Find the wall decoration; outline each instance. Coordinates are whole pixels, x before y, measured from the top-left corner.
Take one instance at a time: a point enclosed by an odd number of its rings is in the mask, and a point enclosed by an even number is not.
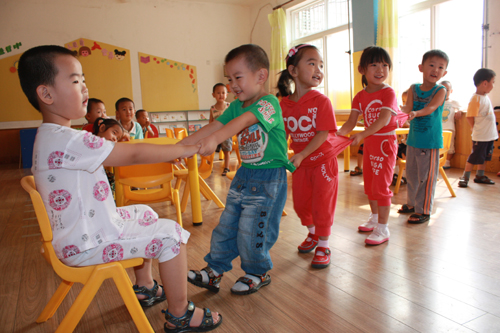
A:
[[[4,47],[0,47],[0,56],[3,55],[4,55],[13,51],[13,49],[20,49],[20,48],[22,45],[23,44],[19,42],[17,43],[12,45],[8,45]]]
[[[185,63],[139,52],[139,66],[141,81],[141,90],[142,94],[143,108],[150,111],[195,110],[199,108],[197,86],[197,80],[196,67]]]

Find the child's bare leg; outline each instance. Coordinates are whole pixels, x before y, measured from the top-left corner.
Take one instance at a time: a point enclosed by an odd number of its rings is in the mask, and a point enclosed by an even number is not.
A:
[[[154,286],[154,282],[151,271],[152,265],[152,259],[144,259],[143,265],[134,267],[136,278],[136,284],[140,287],[144,286],[149,289],[152,289]],[[137,297],[140,300],[145,299],[149,296],[138,294]],[[158,287],[157,296],[162,296],[162,289]]]
[[[232,153],[228,151],[224,151],[224,167],[227,169],[229,169],[230,157],[230,153]]]
[[[180,252],[177,256],[170,260],[160,263],[159,267],[160,271],[160,275],[165,287],[165,292],[168,304],[168,312],[176,317],[181,317],[186,313],[188,305],[187,294],[187,253],[185,245],[181,243]],[[203,310],[197,307],[190,323],[191,328],[199,326],[203,317]],[[215,325],[220,320],[218,312],[212,312]]]
[[[363,155],[359,153],[357,155],[357,164],[360,170],[361,169],[362,171],[363,167]]]

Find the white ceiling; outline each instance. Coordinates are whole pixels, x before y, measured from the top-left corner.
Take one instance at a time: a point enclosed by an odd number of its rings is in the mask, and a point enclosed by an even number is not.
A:
[[[186,0],[189,1],[195,1],[199,2],[199,1],[203,2],[220,3],[236,5],[245,6],[251,7],[255,5],[263,2],[263,0]],[[274,1],[270,1],[268,2],[272,2]]]

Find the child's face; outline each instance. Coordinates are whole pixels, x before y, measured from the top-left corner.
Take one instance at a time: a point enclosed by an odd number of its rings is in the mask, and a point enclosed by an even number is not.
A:
[[[212,95],[215,98],[217,102],[223,102],[226,100],[228,92],[225,86],[217,86],[215,89],[215,90]]]
[[[146,112],[140,112],[138,116],[137,117],[137,122],[142,126],[140,127],[144,127],[148,124],[149,120],[148,113]]]
[[[121,139],[123,135],[123,131],[120,126],[116,125],[110,127],[106,130],[104,125],[101,125],[98,135],[100,137],[102,137],[109,141],[117,142]]]
[[[86,114],[86,108],[88,100],[88,90],[86,86],[81,64],[77,59],[69,55],[59,55],[54,59],[55,65],[58,71],[53,86],[47,86],[47,90],[50,95],[52,103],[48,109],[50,114],[51,122],[57,123],[65,126],[69,120],[83,118]]]
[[[226,69],[231,87],[231,89],[238,99],[243,102],[245,107],[250,105],[257,101],[261,96],[262,86],[267,78],[268,77],[262,78],[262,74],[265,69],[261,69],[254,72],[249,68],[244,57],[240,56],[226,63]]]
[[[494,87],[495,81],[495,77],[494,77],[489,81],[484,81],[484,90],[487,95]]]
[[[320,85],[322,81],[324,76],[323,71],[323,61],[322,57],[317,50],[312,48],[307,48],[303,53],[301,58],[298,63],[295,67],[291,68],[291,74],[294,79],[295,85],[300,85],[307,89],[312,87],[316,87]]]
[[[105,107],[103,103],[93,103],[91,107],[91,109],[89,113],[87,113],[85,117],[89,123],[93,124],[96,120],[98,118],[103,117],[101,118],[106,118],[106,112]]]
[[[382,85],[387,78],[389,73],[389,65],[384,62],[375,62],[368,65],[366,69],[362,68],[359,68],[359,71],[363,76],[364,74],[369,85]]]
[[[120,115],[120,120],[123,122],[127,122],[132,121],[135,114],[135,108],[133,103],[129,101],[125,101],[120,103],[117,111]]]
[[[402,101],[403,105],[406,105],[408,93],[406,92],[405,91],[402,95]]]
[[[436,84],[440,79],[446,75],[447,71],[446,72],[447,66],[447,61],[441,57],[436,56],[426,59],[423,64],[419,65],[419,69],[423,74],[423,78],[424,82]]]

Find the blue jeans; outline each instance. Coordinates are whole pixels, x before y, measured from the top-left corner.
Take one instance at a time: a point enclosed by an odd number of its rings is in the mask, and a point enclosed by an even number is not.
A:
[[[287,175],[285,167],[270,169],[252,169],[241,167],[237,172],[231,184],[226,202],[226,207],[221,216],[219,224],[212,233],[210,253],[206,255],[204,259],[210,267],[220,273],[232,270],[232,261],[240,255],[241,261],[241,268],[248,274],[264,274],[273,267],[269,251],[277,240],[279,233],[279,228],[282,212],[286,201],[287,191]]]

